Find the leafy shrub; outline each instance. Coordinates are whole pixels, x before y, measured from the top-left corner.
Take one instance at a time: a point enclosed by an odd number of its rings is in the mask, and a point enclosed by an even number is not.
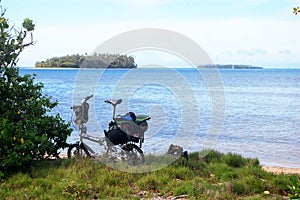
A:
[[[0,171],[0,181],[1,179],[4,175],[3,172]]]
[[[45,159],[45,155],[50,156],[58,156],[58,149],[67,147],[66,139],[71,133],[70,125],[65,123],[59,115],[53,116],[46,115],[59,103],[51,101],[51,98],[42,94],[43,83],[34,83],[35,77],[30,75],[20,76],[18,68],[15,67],[19,55],[25,47],[34,44],[31,34],[31,41],[25,43],[28,33],[34,29],[34,25],[30,19],[26,18],[22,25],[25,30],[17,30],[13,27],[9,26],[8,21],[4,16],[5,12],[1,7],[0,28],[0,62],[1,66],[0,71],[0,159],[0,176],[10,171],[18,170],[27,166],[31,160]]]

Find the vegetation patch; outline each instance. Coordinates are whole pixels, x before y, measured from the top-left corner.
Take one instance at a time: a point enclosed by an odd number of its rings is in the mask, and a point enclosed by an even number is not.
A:
[[[27,74],[23,76],[19,76],[19,69],[15,67],[19,56],[25,48],[34,44],[33,36],[32,32],[35,26],[32,20],[25,18],[22,24],[22,28],[15,28],[18,26],[12,25],[5,15],[6,10],[0,4],[0,98],[0,179],[15,171],[28,168],[30,161],[35,160],[42,160],[48,157],[58,157],[59,150],[68,146],[66,141],[71,132],[70,123],[66,123],[59,114],[53,115],[49,115],[53,108],[58,105],[58,101],[52,101],[51,97],[43,94],[43,84],[35,82],[35,75],[31,75]]]
[[[34,161],[29,169],[25,172],[19,172],[12,175],[1,181],[0,186],[0,196],[4,199],[124,199],[157,198],[180,197],[188,199],[272,199],[293,198],[299,198],[299,185],[300,175],[293,175],[273,174],[262,170],[257,159],[252,159],[244,158],[234,154],[224,154],[217,151],[209,150],[206,158],[199,156],[204,152],[191,153],[189,161],[185,165],[180,158],[168,166],[152,172],[142,173],[130,173],[118,171],[103,164],[101,162],[97,163],[91,159],[71,159],[47,161]],[[159,156],[149,155],[149,161],[146,155],[146,164],[139,167],[149,169],[150,160],[157,160],[161,161],[167,159],[167,155],[163,155]]]

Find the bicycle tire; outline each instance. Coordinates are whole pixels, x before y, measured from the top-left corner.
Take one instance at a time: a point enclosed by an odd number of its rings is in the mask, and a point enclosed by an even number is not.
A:
[[[124,150],[127,152],[127,160],[128,164],[133,165],[140,165],[144,163],[145,161],[144,155],[142,150],[136,145],[131,143],[127,144],[126,144],[123,149]]]
[[[81,156],[80,154],[80,150],[82,150],[87,157],[90,157],[90,155],[88,151],[84,145],[84,144],[73,144],[69,146],[67,154],[68,156],[68,158],[76,157],[80,157]]]

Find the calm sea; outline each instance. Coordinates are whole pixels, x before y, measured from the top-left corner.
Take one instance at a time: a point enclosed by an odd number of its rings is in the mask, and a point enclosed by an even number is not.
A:
[[[79,104],[84,97],[91,94],[95,95],[90,102],[90,120],[88,124],[88,129],[91,134],[102,137],[103,133],[112,117],[112,109],[110,105],[104,103],[104,100],[122,98],[124,102],[117,107],[117,114],[124,114],[128,111],[132,111],[138,114],[149,114],[152,118],[149,122],[149,128],[145,135],[145,142],[143,146],[144,153],[159,154],[166,152],[170,144],[178,144],[190,151],[199,151],[204,148],[212,148],[225,152],[232,152],[241,154],[247,157],[258,157],[261,164],[273,166],[294,167],[300,168],[300,69],[227,70],[166,69],[138,69],[128,70],[122,69],[100,70],[56,69],[36,69],[20,68],[20,74],[36,74],[36,81],[44,83],[44,93],[59,101],[59,105],[50,114],[58,113],[67,121],[72,121],[72,113],[70,107],[74,104]],[[68,141],[73,142],[79,139],[77,131],[74,126],[74,131]]]

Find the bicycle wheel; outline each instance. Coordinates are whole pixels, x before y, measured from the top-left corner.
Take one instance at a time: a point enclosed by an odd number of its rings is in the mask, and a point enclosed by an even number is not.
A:
[[[68,149],[67,155],[68,153],[68,158],[70,158],[77,157],[75,158],[82,157],[90,157],[90,155],[88,151],[84,145],[85,144],[72,144]]]
[[[133,144],[130,143],[123,146],[122,149],[125,151],[126,155],[126,161],[131,165],[140,165],[144,163],[145,161],[144,155],[143,152],[137,145]]]

